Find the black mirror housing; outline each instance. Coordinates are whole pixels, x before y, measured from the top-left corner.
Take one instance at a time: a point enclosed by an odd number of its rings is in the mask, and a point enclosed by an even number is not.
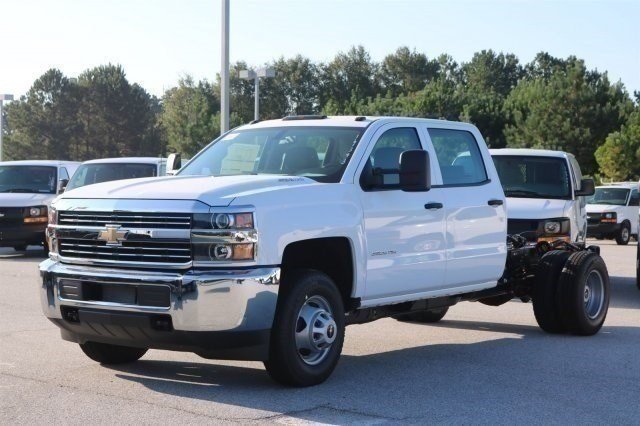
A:
[[[399,178],[401,190],[409,192],[429,191],[431,187],[429,155],[426,150],[409,150],[403,152],[400,157],[400,165]]]
[[[68,184],[69,180],[67,179],[60,179],[58,183],[58,193],[60,193],[64,192]]]
[[[595,192],[595,183],[593,179],[589,178],[586,178],[581,180],[580,185],[580,189],[575,191],[575,195],[578,196],[590,196],[594,194]]]

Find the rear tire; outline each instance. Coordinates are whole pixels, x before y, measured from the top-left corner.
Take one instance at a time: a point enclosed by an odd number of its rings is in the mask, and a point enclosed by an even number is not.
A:
[[[628,222],[623,222],[620,230],[616,236],[615,239],[617,244],[620,245],[626,245],[629,243],[630,237],[630,226]]]
[[[399,321],[404,322],[434,323],[436,323],[443,319],[448,311],[449,307],[444,307],[442,308],[432,309],[423,311],[419,311],[396,315],[394,318]]]
[[[570,252],[559,250],[553,250],[543,255],[537,269],[535,282],[532,293],[533,309],[536,320],[541,329],[548,333],[562,333],[567,331],[561,319],[558,304],[558,293],[559,277],[567,260],[570,256]]]
[[[290,271],[284,275],[271,336],[269,359],[264,364],[269,375],[276,381],[282,384],[300,387],[312,386],[324,382],[331,374],[337,365],[342,349],[345,332],[345,316],[342,297],[337,287],[330,277],[321,272],[312,270]]]
[[[596,334],[604,324],[609,306],[610,294],[610,283],[607,268],[602,258],[593,252],[581,251],[571,255],[567,261],[559,279],[558,305],[561,309],[560,312],[562,321],[567,330],[573,334],[586,336]]]
[[[138,348],[115,345],[93,342],[88,342],[79,345],[83,352],[91,359],[102,364],[117,364],[134,362],[138,360],[149,350],[145,348]]]

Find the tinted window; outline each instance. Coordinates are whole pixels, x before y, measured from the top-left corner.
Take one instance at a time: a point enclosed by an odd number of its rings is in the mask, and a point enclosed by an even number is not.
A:
[[[0,192],[33,193],[56,193],[57,188],[56,167],[38,166],[0,166]]]
[[[126,179],[150,177],[156,176],[156,164],[131,164],[109,163],[101,163],[99,164],[85,164],[80,166],[73,176],[67,187],[68,190],[84,186],[103,182]]]
[[[420,141],[417,132],[415,128],[395,128],[386,131],[376,142],[370,156],[369,161],[373,169],[381,169],[387,171],[395,171],[395,173],[389,174],[384,174],[382,177],[384,185],[395,185],[399,184],[399,177],[400,155],[405,151],[422,149]]]
[[[600,187],[595,189],[595,194],[587,198],[587,204],[594,204],[617,205],[623,206],[626,205],[630,190],[626,188],[606,188]]]
[[[472,184],[483,182],[487,180],[487,176],[482,157],[478,147],[477,142],[471,133],[466,131],[445,129],[428,129],[440,168],[444,184],[449,185]]]
[[[514,156],[494,155],[493,159],[506,197],[525,198],[538,198],[571,199],[571,188],[569,171],[565,160],[561,158],[537,156]]]
[[[640,197],[637,190],[632,190],[631,195],[629,202],[629,206],[639,206],[640,204]]]
[[[327,127],[306,127],[276,127],[234,131],[217,140],[203,151],[177,174],[182,175],[210,175],[214,176],[235,175],[268,174],[303,176],[322,182],[339,182],[354,147],[361,136],[363,128]]]

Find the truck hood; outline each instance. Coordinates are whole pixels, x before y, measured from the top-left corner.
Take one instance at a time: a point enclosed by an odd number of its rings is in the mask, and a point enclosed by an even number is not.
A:
[[[0,207],[31,207],[36,206],[49,205],[50,203],[56,196],[55,194],[31,193],[0,193]]]
[[[303,185],[317,184],[314,180],[302,177],[294,177],[279,175],[239,175],[237,176],[175,176],[135,179],[114,181],[80,187],[64,193],[60,198],[67,199],[135,199],[156,200],[160,199],[171,200],[197,200],[212,206],[229,206],[233,200],[239,196]]]
[[[565,217],[566,200],[548,199],[522,198],[506,198],[507,212],[508,219],[543,219]]]
[[[625,206],[612,205],[608,204],[587,204],[586,207],[586,212],[589,213],[599,213],[616,211],[620,210],[620,208]]]

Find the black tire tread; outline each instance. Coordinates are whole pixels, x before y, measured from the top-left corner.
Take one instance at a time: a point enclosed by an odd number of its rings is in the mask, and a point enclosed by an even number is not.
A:
[[[586,251],[581,251],[571,255],[567,261],[559,279],[558,305],[562,308],[560,310],[562,322],[569,332],[573,334],[587,336],[596,334],[603,325],[607,315],[610,295],[610,285],[609,278],[605,262],[600,256],[592,252]],[[582,294],[579,290],[583,279],[583,275],[595,267],[601,269],[604,282],[605,300],[605,305],[599,319],[592,321],[586,319],[584,313],[584,307],[581,298]]]
[[[345,318],[342,297],[335,283],[323,272],[308,269],[304,270],[287,271],[283,277],[271,337],[269,359],[264,364],[268,373],[273,380],[285,385],[299,387],[313,386],[324,382],[331,374],[337,365],[343,345],[345,332]],[[322,291],[322,296],[329,299],[328,302],[333,304],[333,316],[336,323],[338,336],[334,342],[329,355],[322,363],[316,366],[307,366],[292,349],[291,337],[289,333],[293,327],[290,322],[297,314],[301,304],[309,294],[315,294]]]
[[[102,364],[117,364],[134,362],[141,358],[146,353],[148,349],[144,348],[138,348],[115,345],[93,342],[88,342],[79,345],[83,352],[91,359]]]
[[[562,322],[557,301],[558,283],[559,277],[570,254],[569,252],[560,250],[554,250],[543,255],[538,267],[536,278],[532,294],[533,309],[536,320],[541,329],[549,333],[562,333],[566,332],[566,328]]]

